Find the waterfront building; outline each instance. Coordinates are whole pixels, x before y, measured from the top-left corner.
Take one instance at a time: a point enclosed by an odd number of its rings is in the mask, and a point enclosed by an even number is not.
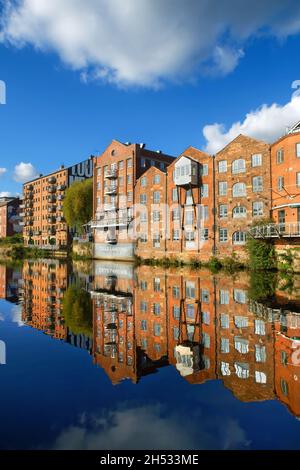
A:
[[[22,228],[20,224],[21,220],[20,219],[20,199],[17,197],[0,197],[0,238],[5,238],[22,232]]]
[[[24,184],[23,189],[22,213],[23,219],[23,234],[25,247],[32,245],[47,249],[67,249],[68,245],[71,240],[71,227],[68,227],[63,215],[63,207],[65,192],[70,185],[75,181],[81,181],[93,177],[93,158],[91,158],[67,168],[61,166],[59,170],[47,175],[41,175],[37,178]]]

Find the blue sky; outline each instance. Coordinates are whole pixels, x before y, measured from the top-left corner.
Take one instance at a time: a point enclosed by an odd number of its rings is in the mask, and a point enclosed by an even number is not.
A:
[[[45,0],[20,0],[9,2],[11,10],[3,11],[0,36],[0,79],[7,84],[6,104],[0,106],[0,193],[15,193],[21,191],[21,183],[34,174],[51,172],[61,164],[69,165],[104,150],[105,146],[114,138],[124,141],[146,142],[148,148],[159,149],[176,156],[190,145],[213,152],[217,151],[240,131],[270,141],[282,134],[287,126],[300,119],[300,97],[292,97],[291,83],[300,78],[299,54],[300,36],[300,6],[294,0],[253,2],[250,17],[244,18],[242,8],[234,14],[227,14],[225,2],[219,2],[220,17],[214,18],[214,2],[187,0],[186,6],[191,7],[183,12],[181,2],[174,0],[171,19],[166,10],[170,1],[128,0],[128,8],[120,16],[120,0],[112,0],[108,8],[107,0],[53,0],[50,7]],[[142,14],[142,25],[134,26]],[[96,28],[91,27],[91,18],[96,20]],[[203,11],[198,9],[199,4],[206,7]],[[228,0],[235,7],[237,0]],[[205,33],[205,28],[210,28],[211,34]],[[16,168],[22,162],[27,165]],[[198,33],[202,26],[204,34]]]

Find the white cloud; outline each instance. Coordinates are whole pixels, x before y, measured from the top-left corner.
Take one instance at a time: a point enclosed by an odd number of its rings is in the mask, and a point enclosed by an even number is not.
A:
[[[5,173],[7,172],[7,169],[2,167],[2,169],[0,166],[0,177]]]
[[[224,147],[232,140],[240,134],[244,134],[251,137],[271,143],[285,133],[286,129],[300,120],[300,96],[293,96],[289,102],[283,105],[279,105],[275,103],[269,106],[265,104],[257,109],[246,114],[244,120],[233,123],[227,131],[223,124],[218,123],[207,125],[203,128],[203,133],[207,142],[205,150],[209,153],[213,154],[219,151]]]
[[[264,33],[282,38],[300,32],[300,6],[298,0],[255,0],[247,3],[240,0],[161,0],[89,0],[7,0],[7,6],[2,18],[2,32],[0,36],[1,41],[21,47],[29,43],[40,50],[57,52],[64,63],[83,73],[83,77],[103,80],[124,85],[137,85],[156,86],[166,79],[179,80],[200,72],[204,68],[205,74],[209,66],[217,73],[225,74],[231,72],[243,55],[242,50],[248,39],[258,34]]]
[[[38,172],[35,168],[31,163],[26,163],[22,162],[18,164],[17,164],[14,169],[14,174],[13,176],[15,181],[22,183],[24,183],[33,179],[39,176]]]
[[[0,197],[9,197],[13,194],[11,192],[5,191],[0,191]]]
[[[196,409],[194,415],[189,417],[189,425],[186,427],[186,409],[180,409],[175,412],[171,412],[159,404],[146,406],[128,406],[128,408],[107,411],[97,416],[82,415],[78,422],[62,431],[56,440],[52,448],[61,450],[70,449],[82,449],[86,450],[101,449],[218,449],[248,448],[250,444],[244,431],[236,420],[227,416],[223,416],[221,421],[217,415],[206,416]]]

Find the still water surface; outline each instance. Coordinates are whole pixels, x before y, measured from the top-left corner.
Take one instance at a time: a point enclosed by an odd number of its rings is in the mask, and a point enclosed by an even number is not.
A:
[[[202,270],[174,269],[101,262],[68,264],[58,260],[26,262],[20,267],[0,265],[0,448],[6,449],[300,449],[300,308],[299,295],[300,279],[269,274],[249,275],[243,272],[231,276]]]

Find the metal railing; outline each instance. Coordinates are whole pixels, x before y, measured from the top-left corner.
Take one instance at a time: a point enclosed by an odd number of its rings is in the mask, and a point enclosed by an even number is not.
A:
[[[274,223],[258,226],[253,227],[249,229],[250,235],[254,238],[270,238],[293,237],[300,237],[300,222],[295,223],[280,223],[278,224]]]
[[[91,223],[91,228],[98,228],[111,227],[122,226],[126,226],[134,219],[131,217],[116,218],[118,217],[114,218],[106,218],[98,220],[92,220]]]

